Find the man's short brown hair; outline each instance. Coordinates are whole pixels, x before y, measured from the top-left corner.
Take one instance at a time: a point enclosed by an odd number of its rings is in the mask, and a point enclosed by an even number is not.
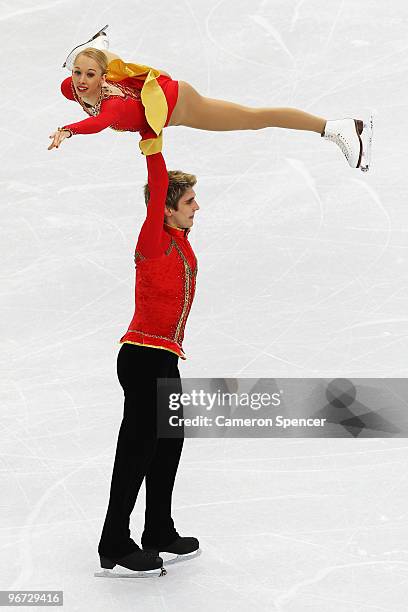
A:
[[[168,172],[169,184],[166,199],[165,206],[176,211],[178,208],[178,203],[180,199],[188,189],[192,188],[196,184],[197,180],[196,175],[185,173],[179,170],[172,170]],[[150,190],[148,184],[145,184],[144,189],[144,196],[146,205],[147,205],[150,197]]]

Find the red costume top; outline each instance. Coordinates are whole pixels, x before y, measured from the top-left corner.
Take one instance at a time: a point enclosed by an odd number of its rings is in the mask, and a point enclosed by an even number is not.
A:
[[[174,228],[164,224],[164,207],[169,181],[166,167],[162,153],[146,154],[150,195],[146,218],[141,229],[135,251],[136,280],[135,285],[135,311],[127,333],[118,341],[168,350],[185,359],[182,343],[186,321],[194,298],[197,262],[188,238],[189,230]],[[132,77],[114,83],[123,93],[124,97],[109,94],[102,97],[98,115],[64,126],[74,134],[88,134],[98,132],[107,127],[123,131],[139,131],[143,140],[157,137],[147,122],[139,92],[143,83]],[[177,99],[178,83],[161,74],[157,80],[165,95],[168,107],[167,125]],[[69,99],[78,101],[86,112],[90,112],[76,93],[70,76],[61,83],[61,91]],[[134,86],[139,82],[139,90]]]
[[[142,141],[157,137],[155,131],[150,127],[145,115],[145,108],[141,100],[141,91],[145,82],[135,77],[124,78],[118,82],[106,80],[122,91],[123,97],[116,94],[103,93],[101,103],[96,116],[92,106],[88,105],[78,97],[72,82],[72,77],[67,77],[61,84],[61,90],[64,96],[71,100],[77,101],[91,117],[75,123],[69,124],[62,127],[70,130],[72,134],[88,134],[98,132],[108,127],[118,131],[131,131],[141,133]],[[178,98],[178,82],[164,75],[160,75],[156,79],[165,96],[168,110],[167,119],[164,125],[167,126]]]

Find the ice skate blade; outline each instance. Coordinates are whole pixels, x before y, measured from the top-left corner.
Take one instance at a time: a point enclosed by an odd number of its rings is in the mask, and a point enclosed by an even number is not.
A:
[[[180,555],[176,555],[175,553],[160,552],[160,556],[163,560],[163,562],[167,565],[187,561],[195,558],[201,555],[202,551],[200,548],[190,553]]]
[[[94,573],[94,577],[110,578],[114,578],[147,579],[154,578],[164,576],[167,574],[167,570],[163,567],[156,569],[152,570],[140,571],[136,571],[128,570],[125,568],[116,568],[111,570],[107,569],[102,570]]]
[[[362,131],[361,137],[363,145],[363,152],[361,162],[359,167],[361,171],[366,172],[369,170],[371,163],[371,156],[373,133],[373,125],[374,121],[373,114],[372,112],[367,122],[364,122],[363,133]]]

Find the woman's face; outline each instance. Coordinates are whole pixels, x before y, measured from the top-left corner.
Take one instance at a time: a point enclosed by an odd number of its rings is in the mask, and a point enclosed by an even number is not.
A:
[[[100,88],[105,82],[105,76],[101,74],[101,69],[95,60],[85,55],[80,55],[75,62],[72,73],[72,81],[78,96],[90,99],[94,98],[99,94]]]

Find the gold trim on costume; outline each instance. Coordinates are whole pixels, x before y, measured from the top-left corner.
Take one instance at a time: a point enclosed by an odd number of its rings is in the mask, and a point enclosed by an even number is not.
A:
[[[157,338],[169,341],[170,342],[174,342],[174,340],[175,339],[166,337],[159,335],[157,335],[146,332],[144,332],[140,330],[132,329],[128,329],[127,333],[133,332],[136,333],[154,338]]]
[[[165,222],[164,221],[164,225],[173,229],[183,232],[189,232],[190,230],[190,228],[180,228],[176,226],[173,226]]]
[[[175,351],[166,347],[154,345],[145,344],[131,341],[127,340],[126,340],[122,342],[119,341],[120,344],[128,343],[136,345],[159,349],[166,350],[182,358],[187,359],[183,351],[181,351],[181,355]]]
[[[182,311],[176,330],[175,337],[175,341],[178,341],[183,322],[187,308],[189,303],[190,289],[190,281],[191,275],[189,265],[184,258],[185,277],[184,290],[184,302]]]
[[[196,274],[196,270],[193,270],[190,265],[181,249],[180,248],[177,243],[173,238],[172,240],[176,248],[182,259],[187,266],[191,274],[195,275]],[[196,266],[197,268],[197,259],[195,255],[194,256]]]

